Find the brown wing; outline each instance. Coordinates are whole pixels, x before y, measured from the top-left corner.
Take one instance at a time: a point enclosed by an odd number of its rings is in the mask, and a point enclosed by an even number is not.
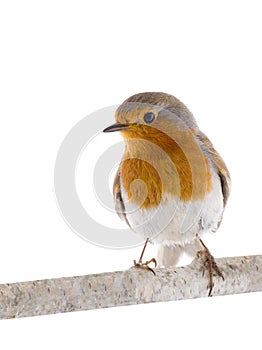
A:
[[[130,226],[126,216],[124,203],[122,197],[121,193],[120,180],[120,167],[119,167],[114,179],[113,188],[113,192],[115,203],[115,209],[119,217],[123,220]]]
[[[219,154],[214,148],[212,143],[211,142],[205,134],[201,132],[200,131],[197,135],[199,139],[203,145],[206,150],[212,157],[214,164],[217,168],[221,183],[222,191],[224,199],[224,206],[226,205],[230,192],[231,183],[230,174],[225,163],[222,158]]]

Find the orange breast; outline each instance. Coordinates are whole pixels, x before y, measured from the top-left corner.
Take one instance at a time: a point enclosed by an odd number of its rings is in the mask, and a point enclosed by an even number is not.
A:
[[[142,132],[134,134],[134,132],[125,132],[126,150],[120,168],[123,186],[128,195],[128,198],[142,209],[155,208],[162,200],[165,201],[170,195],[176,197],[185,202],[203,199],[212,189],[211,175],[209,162],[201,150],[192,132],[175,130],[175,134],[170,137],[159,130],[153,129],[149,132]]]

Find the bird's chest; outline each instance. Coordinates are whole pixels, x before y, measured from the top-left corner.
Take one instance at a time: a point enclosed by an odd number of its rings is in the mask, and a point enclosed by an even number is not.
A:
[[[130,158],[122,161],[121,166],[121,177],[122,187],[125,192],[128,199],[131,202],[142,210],[156,208],[160,203],[165,192],[173,193],[175,195],[179,195],[179,185],[176,171],[172,171],[168,165],[159,160],[157,164],[152,162],[147,162],[147,161],[135,158]]]
[[[143,157],[142,160],[139,156],[123,158],[120,166],[120,170],[122,186],[126,193],[128,200],[138,207],[142,210],[147,209],[157,208],[166,197],[169,196],[179,199],[183,202],[189,202],[204,199],[207,193],[212,190],[212,184],[210,166],[207,159],[201,153],[197,154],[195,153],[191,156],[192,152],[187,156],[174,152],[170,155],[166,153],[155,157]]]
[[[140,207],[140,210],[157,208],[167,195],[177,198],[184,202],[196,201],[205,198],[207,192],[211,191],[212,187],[210,164],[198,143],[191,132],[187,131],[177,131],[173,137],[169,137],[165,134],[161,133],[154,138],[129,140],[120,167],[121,180],[123,188],[127,194],[128,200],[134,204]]]

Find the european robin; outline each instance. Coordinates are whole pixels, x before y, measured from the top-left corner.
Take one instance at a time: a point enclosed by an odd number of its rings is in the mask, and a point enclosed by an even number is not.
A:
[[[208,138],[199,128],[192,114],[186,106],[174,96],[159,92],[146,92],[131,96],[118,107],[115,114],[116,123],[106,128],[104,132],[120,131],[125,143],[125,150],[114,181],[113,190],[117,214],[124,219],[131,229],[144,237],[145,243],[142,253],[138,262],[134,261],[136,267],[141,267],[154,271],[148,266],[152,262],[156,263],[155,258],[143,263],[142,259],[147,243],[150,242],[158,244],[158,264],[167,267],[176,265],[182,253],[185,253],[193,258],[197,255],[203,258],[203,267],[208,269],[209,275],[209,297],[213,287],[213,272],[224,278],[209,250],[202,241],[202,236],[207,233],[212,233],[217,230],[222,220],[222,216],[230,193],[230,174],[223,160]]]

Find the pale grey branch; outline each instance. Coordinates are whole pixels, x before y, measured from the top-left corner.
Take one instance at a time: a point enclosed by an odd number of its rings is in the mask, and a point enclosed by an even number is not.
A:
[[[41,315],[75,311],[154,302],[179,300],[192,298],[207,297],[209,280],[208,273],[203,276],[201,269],[201,261],[196,258],[190,266],[155,270],[156,277],[152,272],[134,268],[124,271],[103,273],[99,274],[33,281],[0,285],[0,319]],[[225,278],[214,277],[215,283],[212,296],[262,291],[262,255],[258,256],[239,257],[215,259]]]

